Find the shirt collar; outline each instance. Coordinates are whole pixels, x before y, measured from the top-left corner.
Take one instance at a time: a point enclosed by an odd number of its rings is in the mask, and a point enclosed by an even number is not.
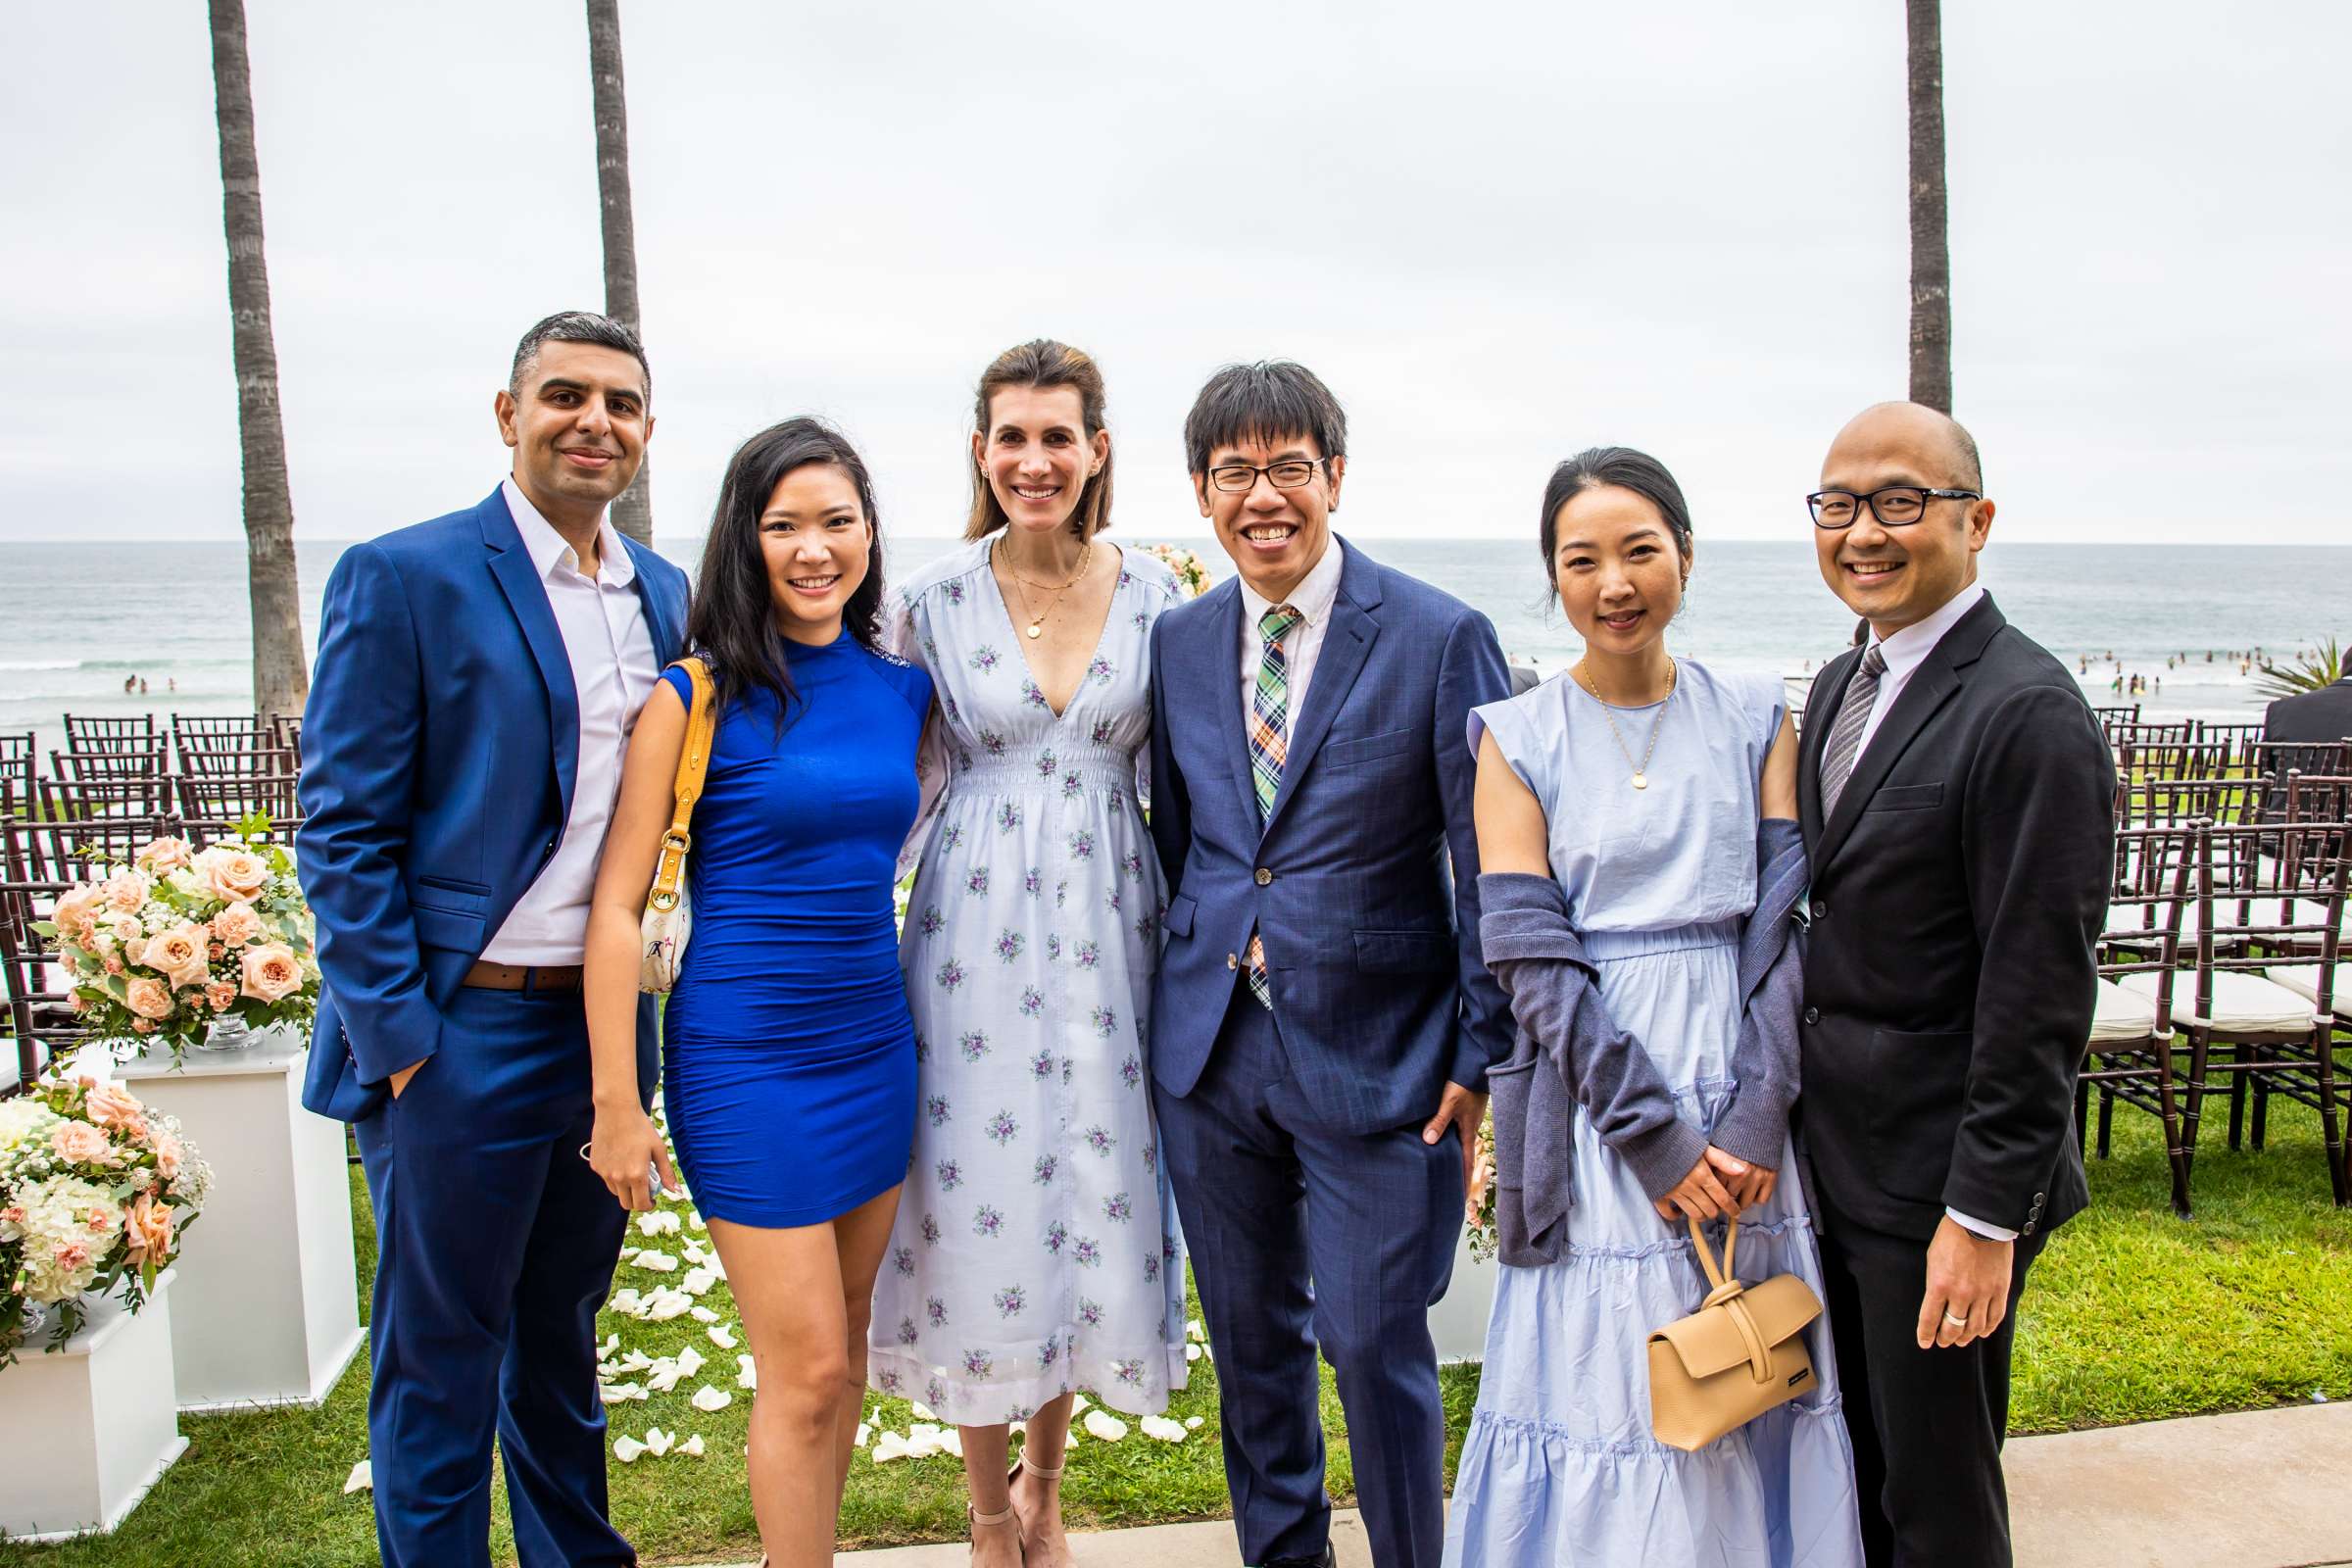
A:
[[[1299,614],[1304,625],[1321,625],[1332,610],[1342,578],[1345,554],[1339,538],[1330,535],[1324,553],[1284,602]],[[1250,625],[1252,629],[1269,610],[1277,608],[1238,575]]]
[[[550,579],[559,568],[577,572],[578,564],[571,547],[521,491],[511,476],[502,481],[502,491],[524,545],[542,581]],[[599,579],[617,587],[630,587],[636,574],[633,563],[608,513],[599,521],[598,550],[600,561]]]
[[[1903,677],[1923,662],[1952,627],[1984,597],[1985,590],[1982,583],[1970,583],[1934,613],[1876,642],[1888,674]]]

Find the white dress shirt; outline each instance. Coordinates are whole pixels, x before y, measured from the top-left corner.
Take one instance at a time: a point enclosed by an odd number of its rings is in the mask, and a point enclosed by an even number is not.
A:
[[[1912,676],[1951,628],[1984,597],[1984,585],[1972,582],[1932,614],[1875,642],[1885,662],[1872,710],[1866,719],[1855,755],[1857,767],[1877,731]],[[1987,1240],[2013,1242],[2019,1233],[1947,1207],[1947,1215],[1964,1228]]]
[[[553,856],[506,918],[480,956],[506,964],[557,966],[582,963],[589,904],[606,832],[619,787],[623,757],[638,714],[660,675],[660,666],[635,583],[634,564],[608,516],[599,523],[597,574],[584,573],[573,550],[509,477],[501,490],[545,590],[565,649],[578,700],[577,756],[569,813]]]
[[[1303,616],[1286,635],[1286,734],[1295,731],[1327,630],[1342,577],[1344,554],[1340,540],[1331,536],[1321,557],[1283,603]],[[1244,609],[1240,635],[1241,713],[1246,735],[1253,721],[1254,700],[1265,645],[1258,623],[1265,613],[1278,607],[1255,592],[1244,577],[1239,579]]]

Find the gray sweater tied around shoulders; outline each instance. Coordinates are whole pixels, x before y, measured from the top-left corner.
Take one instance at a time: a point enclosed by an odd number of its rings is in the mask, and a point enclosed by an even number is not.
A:
[[[1740,936],[1737,962],[1742,1008],[1733,1061],[1734,1095],[1710,1135],[1678,1115],[1674,1094],[1641,1041],[1615,1027],[1598,998],[1598,973],[1570,923],[1564,891],[1548,876],[1495,871],[1479,876],[1483,958],[1510,1001],[1517,1027],[1513,1056],[1491,1071],[1499,1259],[1506,1266],[1537,1268],[1564,1256],[1571,1193],[1572,1111],[1582,1104],[1600,1139],[1632,1168],[1644,1192],[1654,1199],[1668,1193],[1691,1170],[1710,1142],[1740,1159],[1777,1170],[1786,1147],[1788,1113],[1799,1084],[1797,1018],[1802,983],[1797,915],[1809,874],[1797,822],[1768,817],[1758,824],[1758,902]]]

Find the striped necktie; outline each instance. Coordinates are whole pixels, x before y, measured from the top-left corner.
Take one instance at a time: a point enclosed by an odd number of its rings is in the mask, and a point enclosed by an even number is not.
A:
[[[1867,650],[1842,699],[1824,753],[1821,776],[1822,811],[1825,822],[1833,813],[1857,760],[1863,735],[1876,703],[1886,662],[1879,645],[1875,643]]]
[[[1283,644],[1288,632],[1304,618],[1301,612],[1287,605],[1270,609],[1257,621],[1261,642],[1261,658],[1253,695],[1250,744],[1253,787],[1263,828],[1279,791],[1288,747],[1288,658]],[[1251,992],[1261,1005],[1271,1008],[1270,990],[1262,941],[1254,927],[1249,941],[1246,973]]]

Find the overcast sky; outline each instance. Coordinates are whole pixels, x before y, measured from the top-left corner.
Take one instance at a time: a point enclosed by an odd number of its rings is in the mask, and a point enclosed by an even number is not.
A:
[[[1122,537],[1197,532],[1178,433],[1198,382],[1222,361],[1288,355],[1322,372],[1350,411],[1352,470],[1340,524],[1357,534],[1530,534],[1548,466],[1596,441],[1647,448],[1682,477],[1702,537],[1805,537],[1800,499],[1843,417],[1904,388],[1907,277],[1903,5],[1897,0],[1483,3],[847,5],[629,0],[623,12],[639,265],[654,385],[657,532],[699,533],[730,448],[771,419],[815,411],[847,426],[877,474],[886,528],[934,536],[961,526],[971,382],[997,350],[1042,333],[1088,347],[1108,371]],[[1944,17],[1958,413],[1979,434],[2005,539],[2347,542],[2352,128],[2340,86],[2352,24],[2344,0],[1947,0]],[[274,316],[297,525],[303,538],[360,538],[478,501],[505,469],[489,408],[520,330],[549,310],[603,303],[584,10],[557,0],[354,5],[247,0]],[[207,21],[194,0],[18,7],[0,114],[0,539],[233,537],[239,526],[237,443]]]

